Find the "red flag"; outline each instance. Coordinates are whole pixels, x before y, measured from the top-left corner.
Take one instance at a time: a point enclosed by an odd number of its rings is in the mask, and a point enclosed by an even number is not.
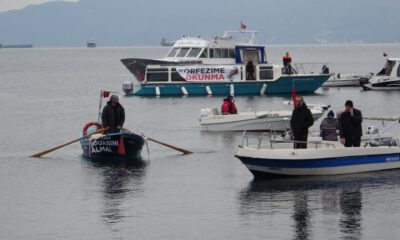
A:
[[[121,155],[125,155],[124,141],[123,136],[124,135],[121,135],[118,148],[118,154]]]
[[[102,91],[102,96],[105,98],[109,97],[110,93],[109,91]]]
[[[241,20],[240,29],[241,31],[245,30],[247,27]]]
[[[292,84],[292,93],[293,105],[295,109],[296,107],[296,90],[294,84]]]

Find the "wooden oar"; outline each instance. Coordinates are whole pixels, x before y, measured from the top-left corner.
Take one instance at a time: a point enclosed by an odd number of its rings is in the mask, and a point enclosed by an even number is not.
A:
[[[98,133],[102,133],[106,131],[105,127],[100,129],[92,133],[84,135],[84,136],[74,140],[68,142],[58,146],[52,148],[35,154],[29,157],[36,157],[38,158],[48,153],[52,152],[56,150],[64,147],[71,144],[79,141],[85,138],[88,138],[93,135]]]
[[[363,117],[363,119],[370,120],[385,121],[396,121],[400,122],[400,118],[390,117]]]
[[[145,136],[147,139],[154,142],[167,147],[183,153],[184,154],[192,154],[193,152],[176,146],[163,142],[159,140],[157,140],[153,138]],[[125,128],[122,128],[122,130],[129,132],[131,132],[131,133],[133,132]],[[142,135],[144,136],[143,133]]]

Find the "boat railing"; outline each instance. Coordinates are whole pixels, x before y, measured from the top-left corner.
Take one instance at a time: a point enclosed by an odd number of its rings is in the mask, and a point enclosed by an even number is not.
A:
[[[268,148],[273,149],[275,148],[280,149],[274,145],[281,144],[288,144],[301,143],[305,144],[312,145],[313,148],[320,148],[323,146],[329,148],[336,148],[336,145],[334,143],[330,143],[326,141],[318,140],[302,141],[298,141],[290,139],[287,139],[281,136],[278,136],[276,132],[274,131],[270,131],[268,132],[262,133],[258,138],[258,143],[255,147],[259,150],[264,148]],[[242,137],[242,146],[245,147],[243,146],[249,147],[249,138],[246,131],[244,131]],[[262,144],[266,142],[268,143],[266,144]]]

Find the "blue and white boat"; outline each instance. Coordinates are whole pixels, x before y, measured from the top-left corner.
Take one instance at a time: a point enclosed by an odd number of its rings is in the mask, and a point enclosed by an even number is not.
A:
[[[132,81],[124,82],[123,87],[124,92],[128,95],[152,96],[169,95],[253,95],[276,94],[286,94],[291,92],[294,85],[298,93],[313,93],[332,75],[313,73],[298,73],[291,71],[278,64],[271,64],[267,62],[265,47],[256,43],[256,31],[227,31],[222,35],[207,40],[200,37],[185,37],[175,42],[166,56],[161,59],[151,59],[131,58],[121,59],[122,62],[138,81],[138,85]],[[241,40],[232,36],[235,35],[250,34],[249,39]],[[247,65],[251,61],[253,65]]]
[[[96,162],[115,163],[124,162],[124,163],[133,164],[140,163],[142,159],[141,156],[141,152],[145,141],[143,137],[137,134],[124,131],[114,133],[94,134],[87,138],[83,138],[80,142],[82,149],[84,157],[88,159],[92,160]],[[91,132],[98,130],[95,126],[89,128],[87,132],[84,129],[84,135]]]
[[[315,139],[308,142],[308,149],[293,149],[293,141],[278,139],[272,140],[267,144],[263,145],[260,137],[259,145],[248,146],[244,146],[244,142],[239,146],[235,156],[240,159],[245,166],[252,172],[255,177],[313,176],[322,175],[332,175],[356,173],[400,168],[400,148],[397,140],[388,146],[375,146],[369,144],[365,144],[360,147],[356,147],[346,148],[338,142],[332,141],[323,141]]]

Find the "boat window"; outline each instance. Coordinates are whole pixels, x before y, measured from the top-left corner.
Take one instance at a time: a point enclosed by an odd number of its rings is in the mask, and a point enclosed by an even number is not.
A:
[[[178,52],[179,48],[173,48],[170,52],[167,57],[175,57],[176,53]]]
[[[230,49],[221,49],[222,53],[222,58],[228,58],[228,53],[229,55],[228,50]]]
[[[234,49],[230,49],[228,50],[229,54],[229,58],[235,58],[235,53]]]
[[[200,57],[201,58],[207,58],[208,56],[207,52],[208,54],[208,49],[204,49],[201,54]]]
[[[176,68],[172,68],[171,71],[171,81],[185,81],[185,79],[181,77],[181,75],[177,72]]]
[[[192,48],[188,54],[187,57],[191,57],[192,58],[197,57],[201,50],[201,48]]]
[[[168,69],[166,68],[155,68],[153,69],[147,69],[147,73],[146,78],[147,82],[164,82],[168,81]]]
[[[222,49],[215,48],[214,50],[215,52],[215,58],[221,58],[222,56],[222,50],[221,52]]]
[[[185,57],[188,52],[190,48],[181,48],[177,56],[178,57]]]
[[[209,50],[209,58],[214,58],[214,50],[215,49],[211,48]]]
[[[400,77],[400,64],[397,69],[397,76]]]
[[[273,67],[271,66],[260,66],[260,69],[259,74],[260,80],[264,80],[273,79]]]

